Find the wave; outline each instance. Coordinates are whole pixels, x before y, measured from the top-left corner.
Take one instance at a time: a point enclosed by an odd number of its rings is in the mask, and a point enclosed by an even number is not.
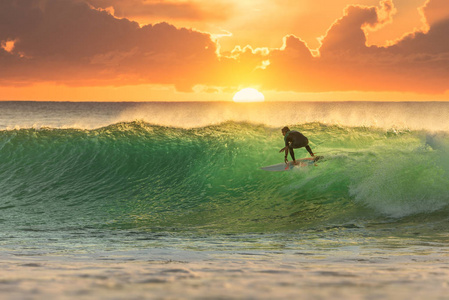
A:
[[[137,121],[120,123],[93,130],[61,129],[30,129],[0,131],[0,210],[4,212],[1,222],[6,227],[26,226],[48,230],[65,226],[105,226],[109,228],[129,228],[166,231],[273,232],[333,224],[349,224],[363,222],[371,222],[440,215],[448,210],[449,198],[449,138],[446,133],[432,133],[424,131],[391,130],[363,127],[350,127],[312,123],[290,126],[308,135],[313,151],[326,158],[320,164],[288,172],[274,173],[259,170],[261,166],[282,162],[283,156],[277,152],[284,145],[280,128],[241,122],[227,122],[216,125],[187,129],[159,126]],[[298,148],[295,152],[297,157],[307,157],[307,151]]]

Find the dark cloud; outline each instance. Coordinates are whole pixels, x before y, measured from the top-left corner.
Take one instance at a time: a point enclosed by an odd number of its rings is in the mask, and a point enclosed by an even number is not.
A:
[[[137,23],[124,19],[117,19],[106,12],[94,9],[83,1],[57,0],[13,0],[0,2],[0,41],[15,41],[12,51],[0,50],[0,57],[3,68],[0,74],[0,80],[4,82],[15,82],[39,80],[48,81],[55,81],[78,85],[91,84],[126,84],[144,82],[179,84],[183,86],[197,76],[200,80],[206,65],[212,65],[217,62],[215,43],[211,41],[209,35],[183,28],[179,29],[166,23],[151,25],[140,27]]]
[[[216,20],[225,20],[230,16],[233,10],[231,5],[220,1],[210,1],[202,4],[192,1],[178,1],[142,0],[84,0],[96,8],[108,9],[112,8],[115,16],[123,18],[154,18],[156,17],[163,18],[189,20],[195,21]]]
[[[422,9],[422,13],[427,22],[429,26],[432,26],[440,22],[444,22],[448,20],[449,18],[449,2],[445,0],[427,0],[425,5],[424,5]]]
[[[367,27],[375,28],[389,22],[394,8],[391,1],[381,1],[381,8],[358,6],[349,6],[345,11],[345,15],[333,24],[322,41],[322,45],[319,50],[320,56],[311,58],[305,51],[306,46],[299,38],[289,37],[291,41],[287,43],[283,49],[272,52],[269,58],[271,63],[264,75],[265,87],[276,89],[278,85],[284,90],[307,91],[343,91],[354,90],[377,91],[409,91],[427,93],[441,93],[449,89],[447,82],[449,82],[449,18],[443,19],[444,13],[438,12],[438,21],[430,25],[428,32],[415,32],[407,35],[393,45],[387,47],[367,46],[365,31]],[[424,13],[428,12],[428,7],[449,12],[449,3],[445,0],[431,0],[423,9]],[[435,15],[430,18],[435,21]]]

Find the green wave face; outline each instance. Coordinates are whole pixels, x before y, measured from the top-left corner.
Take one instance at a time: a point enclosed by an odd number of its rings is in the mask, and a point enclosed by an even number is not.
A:
[[[315,166],[299,168],[289,172],[265,172],[259,167],[282,162],[283,154],[277,152],[284,146],[280,129],[254,124],[229,122],[214,126],[190,129],[183,129],[155,126],[141,122],[117,124],[94,130],[54,129],[29,129],[0,131],[0,200],[1,222],[6,228],[27,227],[43,230],[71,227],[106,227],[112,229],[134,229],[154,231],[216,232],[223,233],[250,232],[280,232],[324,226],[343,225],[406,219],[411,222],[420,222],[424,219],[446,220],[447,205],[449,201],[449,137],[444,133],[431,133],[423,131],[401,131],[334,126],[312,123],[289,127],[301,132],[309,138],[313,151],[326,158]],[[307,151],[303,148],[294,150],[297,157],[308,157]]]

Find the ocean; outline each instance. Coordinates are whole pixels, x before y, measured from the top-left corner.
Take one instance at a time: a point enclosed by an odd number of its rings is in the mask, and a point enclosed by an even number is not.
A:
[[[449,287],[449,102],[274,102],[252,103],[210,102],[85,103],[65,102],[0,102],[0,297],[4,299],[447,299]],[[313,151],[325,158],[314,166],[301,167],[288,172],[265,172],[260,167],[283,162],[281,128],[287,125],[308,137]],[[297,158],[309,156],[304,148],[294,150]]]

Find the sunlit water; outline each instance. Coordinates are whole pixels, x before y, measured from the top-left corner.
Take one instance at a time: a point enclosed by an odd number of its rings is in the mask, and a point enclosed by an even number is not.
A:
[[[400,299],[445,298],[448,290],[449,137],[448,128],[449,104],[443,103],[59,103],[4,102],[0,104],[0,268],[0,293],[4,299],[42,298],[123,299],[213,299],[220,298],[243,299],[344,299],[389,298]],[[280,130],[286,124],[309,137],[313,151],[326,158],[316,165],[279,173],[261,171],[261,166],[282,162],[283,139]],[[296,149],[297,157],[307,157],[305,149]]]

